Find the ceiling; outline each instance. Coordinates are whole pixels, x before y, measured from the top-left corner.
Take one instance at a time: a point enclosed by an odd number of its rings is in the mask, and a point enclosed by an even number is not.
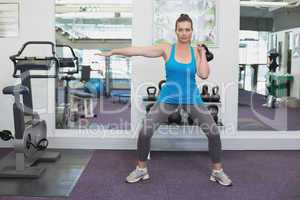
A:
[[[274,8],[262,7],[245,7],[241,6],[240,11],[240,16],[243,17],[247,17],[266,18],[272,18],[274,14],[275,13],[280,11],[285,10],[293,9],[293,7],[278,7]],[[295,2],[300,0],[240,0],[243,1],[248,1],[273,2],[281,2],[290,1]]]
[[[270,12],[268,8],[263,8],[247,7],[241,7],[240,10],[240,16],[243,17],[249,17],[266,18],[272,18],[273,14],[274,13]]]

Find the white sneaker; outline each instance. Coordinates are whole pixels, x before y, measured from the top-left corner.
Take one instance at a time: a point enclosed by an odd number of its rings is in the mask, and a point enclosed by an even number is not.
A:
[[[221,171],[213,171],[209,179],[211,181],[216,182],[224,186],[232,186],[232,181],[229,177],[229,176],[226,175],[223,170],[219,170]]]
[[[149,177],[151,176],[149,176],[147,168],[140,168],[137,166],[135,170],[130,173],[126,178],[126,182],[129,183],[135,183],[141,181],[145,181],[151,178]]]

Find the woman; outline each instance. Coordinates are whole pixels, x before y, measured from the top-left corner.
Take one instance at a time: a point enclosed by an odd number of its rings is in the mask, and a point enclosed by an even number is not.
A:
[[[196,123],[201,123],[201,128],[208,138],[209,153],[212,161],[212,172],[209,180],[213,181],[225,186],[229,186],[233,184],[228,176],[224,173],[221,162],[221,144],[220,135],[216,124],[206,107],[202,105],[203,103],[196,84],[195,75],[203,79],[207,79],[209,75],[209,66],[205,54],[205,50],[200,43],[195,49],[190,46],[193,29],[193,23],[190,17],[183,13],[176,21],[175,30],[177,38],[176,44],[171,45],[163,44],[147,47],[133,47],[117,49],[108,52],[96,54],[103,56],[121,55],[128,56],[163,57],[165,62],[166,76],[166,82],[160,92],[158,100],[146,116],[143,122],[143,126],[139,133],[137,148],[138,156],[138,162],[135,170],[130,173],[126,179],[127,183],[133,183],[150,179],[146,164],[147,156],[150,150],[151,137],[161,122],[167,121],[169,114],[173,112],[180,106],[188,112]]]

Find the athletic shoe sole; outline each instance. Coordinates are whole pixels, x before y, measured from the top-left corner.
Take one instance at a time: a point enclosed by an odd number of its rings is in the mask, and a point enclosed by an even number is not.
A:
[[[132,181],[130,181],[126,180],[126,183],[132,184],[133,183],[144,182],[148,182],[146,181],[150,180],[150,176],[148,174],[144,176],[136,179]]]
[[[215,179],[215,177],[211,176],[210,176],[209,180],[213,182],[215,182],[219,184],[225,186],[229,186],[227,187],[232,186],[232,183],[228,184],[230,185],[224,184],[225,183],[218,181],[220,180]]]

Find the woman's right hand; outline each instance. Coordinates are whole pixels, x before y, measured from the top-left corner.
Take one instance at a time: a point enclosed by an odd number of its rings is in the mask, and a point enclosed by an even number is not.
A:
[[[198,42],[197,45],[197,49],[200,54],[202,53],[205,54],[206,52],[206,50],[204,46],[203,47],[204,43],[202,42]]]
[[[101,56],[108,57],[113,55],[112,51],[108,51],[104,52],[99,52],[94,54],[94,55]]]

